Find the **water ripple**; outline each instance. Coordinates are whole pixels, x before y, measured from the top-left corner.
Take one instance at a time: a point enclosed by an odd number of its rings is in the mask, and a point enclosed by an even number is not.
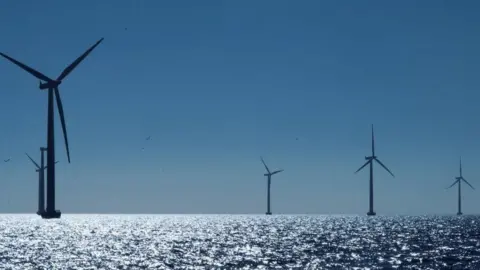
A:
[[[197,269],[480,269],[480,217],[472,216],[457,217],[453,216],[437,217],[433,216],[411,217],[316,216],[194,215],[66,215],[59,220],[44,220],[32,215],[1,215],[0,220],[0,269]]]

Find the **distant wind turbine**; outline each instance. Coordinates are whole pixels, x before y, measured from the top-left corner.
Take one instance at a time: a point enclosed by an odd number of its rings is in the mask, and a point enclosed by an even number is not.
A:
[[[44,194],[45,192],[44,175],[44,170],[49,166],[44,166],[44,152],[48,149],[44,147],[40,147],[41,155],[41,162],[39,166],[27,153],[25,153],[26,155],[35,166],[37,168],[35,172],[38,172],[39,179],[38,186],[38,207],[37,214],[41,216],[45,212],[45,208],[44,204],[45,202],[45,198]],[[56,160],[55,164],[59,162],[57,161]]]
[[[376,214],[374,211],[373,206],[374,202],[373,179],[373,161],[375,161],[380,165],[389,173],[394,177],[395,177],[391,171],[375,156],[375,148],[374,137],[373,124],[372,126],[372,155],[364,158],[368,161],[367,162],[355,172],[355,174],[362,170],[362,169],[368,165],[370,165],[370,172],[369,193],[369,212],[366,214],[369,216],[375,216]]]
[[[0,52],[0,55],[40,80],[39,85],[40,90],[48,90],[48,101],[47,132],[47,163],[50,165],[47,170],[47,205],[45,213],[42,216],[42,218],[61,218],[61,212],[55,208],[55,167],[54,163],[55,159],[54,130],[54,109],[55,99],[58,108],[64,139],[68,161],[70,164],[70,155],[67,136],[63,107],[60,95],[59,86],[66,77],[103,41],[103,38],[101,38],[74,61],[64,69],[57,79],[53,79],[30,67],[14,59],[7,55]]]
[[[271,172],[263,159],[263,157],[261,157],[261,160],[266,170],[268,172],[263,175],[266,176],[267,176],[267,210],[266,215],[270,215],[272,214],[270,210],[270,195],[271,179],[272,175],[279,173],[285,170],[282,169]]]
[[[447,189],[451,188],[452,187],[456,184],[458,184],[458,210],[457,215],[462,215],[461,206],[461,182],[463,181],[473,189],[476,189],[463,177],[462,172],[462,162],[460,157],[460,176],[455,178],[456,180],[452,185],[446,188]]]

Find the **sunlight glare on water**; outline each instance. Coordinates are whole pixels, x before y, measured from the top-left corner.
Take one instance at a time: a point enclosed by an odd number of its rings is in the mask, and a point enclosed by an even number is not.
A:
[[[480,269],[479,217],[474,216],[454,217],[436,217],[432,216],[414,217],[314,216],[212,215],[66,215],[58,220],[45,220],[33,215],[1,215],[0,220],[0,269],[241,269]]]

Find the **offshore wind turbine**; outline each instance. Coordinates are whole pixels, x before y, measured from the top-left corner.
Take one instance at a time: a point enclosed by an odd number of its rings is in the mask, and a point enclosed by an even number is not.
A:
[[[272,175],[279,173],[283,171],[283,169],[277,170],[273,172],[271,172],[265,162],[261,156],[261,160],[266,170],[268,172],[263,175],[266,176],[267,176],[267,210],[266,215],[270,215],[272,214],[270,208],[270,197],[271,179]]]
[[[367,160],[365,164],[356,171],[355,174],[362,170],[362,169],[368,165],[369,165],[370,171],[369,192],[369,210],[367,214],[369,216],[375,216],[376,214],[374,211],[373,206],[374,202],[373,179],[373,161],[375,161],[380,165],[390,174],[394,177],[395,177],[391,171],[379,160],[375,154],[375,145],[374,138],[373,123],[372,125],[372,155],[367,157],[366,155],[365,159]]]
[[[36,70],[16,60],[5,54],[1,53],[0,54],[2,56],[26,71],[40,80],[39,87],[42,90],[48,89],[48,108],[47,131],[47,164],[51,165],[47,169],[47,202],[46,211],[42,214],[42,218],[60,218],[61,212],[55,209],[55,156],[54,133],[54,96],[55,96],[63,132],[65,143],[68,161],[70,164],[70,157],[63,107],[59,92],[59,86],[66,77],[90,54],[92,50],[102,42],[103,37],[92,46],[62,71],[62,72],[56,80],[50,78]]]
[[[44,176],[44,171],[48,166],[44,166],[44,152],[48,149],[44,147],[40,147],[41,155],[41,162],[39,166],[27,153],[25,153],[30,160],[36,167],[36,172],[38,172],[39,179],[38,188],[38,208],[37,213],[38,215],[42,215],[45,211],[45,207],[44,205],[45,201],[45,197],[44,195],[45,191]],[[55,164],[59,162],[57,161],[56,160]]]
[[[456,180],[452,185],[446,188],[447,189],[451,188],[452,187],[456,184],[458,184],[458,210],[457,215],[462,215],[461,206],[461,182],[463,181],[473,189],[476,189],[463,177],[462,172],[462,166],[461,157],[460,160],[460,176],[455,178]]]

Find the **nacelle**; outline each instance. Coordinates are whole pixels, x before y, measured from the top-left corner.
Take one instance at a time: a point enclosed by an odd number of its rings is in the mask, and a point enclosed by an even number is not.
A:
[[[44,83],[43,84],[40,80],[39,84],[39,88],[42,90],[48,89],[52,88],[52,89],[57,87],[59,87],[57,86],[61,84],[61,81],[51,81]]]

